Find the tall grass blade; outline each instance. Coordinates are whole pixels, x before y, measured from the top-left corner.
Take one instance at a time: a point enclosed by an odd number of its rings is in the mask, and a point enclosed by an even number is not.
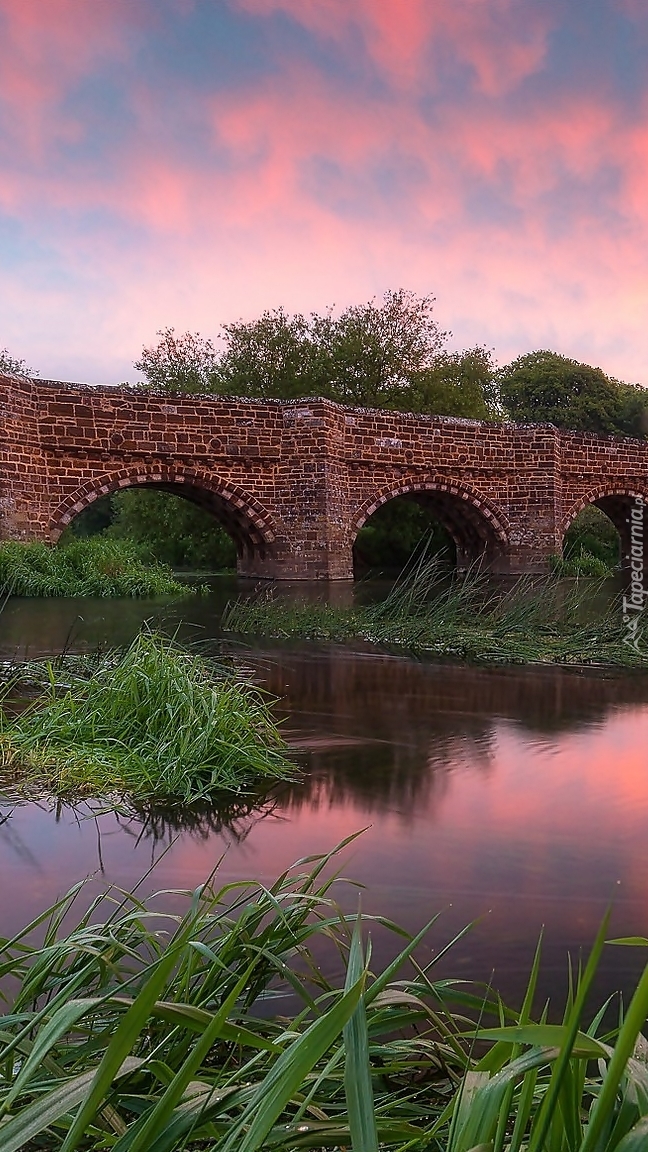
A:
[[[326,1014],[310,1026],[303,1035],[285,1051],[259,1086],[239,1121],[224,1144],[222,1152],[258,1152],[272,1127],[314,1066],[340,1034],[356,1008],[363,991],[365,976],[364,971],[361,976]]]
[[[361,997],[351,1017],[344,1026],[343,1034],[346,1054],[345,1059],[344,1083],[353,1152],[379,1152],[369,1052],[369,1037],[364,999]],[[361,935],[361,920],[358,914],[352,936],[344,991],[348,991],[362,978],[365,969]]]

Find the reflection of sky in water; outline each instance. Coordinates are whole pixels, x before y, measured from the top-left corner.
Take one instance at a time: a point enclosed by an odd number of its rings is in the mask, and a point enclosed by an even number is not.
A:
[[[413,930],[440,909],[447,909],[434,938],[437,944],[473,917],[486,917],[458,947],[448,969],[488,979],[494,967],[496,984],[515,995],[526,972],[540,927],[546,925],[545,981],[563,980],[567,951],[589,943],[609,899],[614,899],[614,934],[648,932],[648,682],[640,677],[587,677],[561,670],[479,669],[431,666],[388,657],[370,659],[338,652],[276,648],[245,652],[245,661],[281,700],[277,710],[286,717],[286,732],[307,772],[302,783],[282,788],[268,812],[221,829],[215,817],[184,830],[159,822],[155,829],[110,814],[71,813],[33,804],[6,808],[0,831],[0,931],[7,936],[82,876],[103,867],[107,881],[131,886],[176,835],[147,884],[149,889],[194,887],[204,879],[227,848],[220,870],[223,881],[244,876],[271,879],[299,857],[322,851],[361,828],[368,829],[344,854],[344,873],[365,885],[363,909],[381,912]],[[642,952],[609,949],[600,988],[625,984],[642,964]],[[355,907],[354,889],[344,898]]]

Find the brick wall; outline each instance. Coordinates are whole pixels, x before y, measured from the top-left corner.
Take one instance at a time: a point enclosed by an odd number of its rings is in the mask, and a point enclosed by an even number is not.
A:
[[[70,520],[99,496],[123,487],[144,484],[181,494],[212,511],[237,540],[240,573],[271,578],[344,578],[351,575],[353,542],[359,528],[382,503],[401,495],[426,503],[454,537],[461,566],[481,557],[496,571],[544,571],[552,553],[559,552],[565,530],[580,509],[593,501],[604,507],[623,535],[633,495],[648,495],[648,444],[638,441],[559,432],[551,426],[530,427],[345,408],[327,401],[267,402],[155,396],[142,391],[0,377],[0,538],[56,540]]]

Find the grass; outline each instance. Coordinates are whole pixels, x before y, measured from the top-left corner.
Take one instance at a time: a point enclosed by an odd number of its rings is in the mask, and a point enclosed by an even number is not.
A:
[[[579,551],[574,551],[567,556],[553,556],[551,562],[552,570],[556,576],[571,577],[593,577],[606,578],[612,576],[618,566],[609,565],[606,560],[589,552],[582,547]]]
[[[40,542],[23,543],[15,541],[0,542],[0,595],[28,597],[127,597],[151,598],[192,593],[191,587],[177,581],[168,565],[144,560],[141,549],[131,542],[97,536],[91,538],[74,540],[64,546],[52,547]]]
[[[21,713],[0,712],[0,754],[5,784],[15,780],[30,789],[41,788],[59,797],[122,795],[132,799],[189,804],[217,797],[245,796],[261,786],[294,776],[295,770],[287,759],[285,745],[273,720],[266,700],[257,689],[167,639],[145,630],[122,653],[110,652],[91,661],[70,657],[45,666],[48,687]],[[33,664],[22,674],[32,683],[38,678]]]
[[[551,578],[540,583],[521,577],[507,592],[494,591],[486,576],[470,572],[464,579],[451,581],[436,560],[423,557],[400,577],[390,594],[379,604],[349,607],[279,598],[271,591],[253,600],[241,600],[228,604],[223,617],[223,627],[235,633],[343,642],[360,640],[383,646],[398,647],[417,654],[486,663],[547,663],[648,668],[647,658],[627,643],[620,604],[613,603],[593,621],[586,618],[593,596],[592,586],[577,586],[567,592]]]
[[[439,977],[435,967],[454,942],[440,946],[424,969],[416,959],[418,943],[439,927],[433,921],[412,938],[388,922],[378,921],[400,939],[398,957],[383,971],[373,972],[367,934],[378,918],[349,917],[339,908],[330,855],[303,860],[268,887],[252,881],[217,886],[217,873],[193,893],[160,894],[144,902],[134,893],[102,892],[82,915],[75,914],[75,900],[85,899],[82,884],[11,939],[0,940],[0,967],[7,1008],[0,1022],[0,1145],[4,1151],[33,1150],[141,1152],[297,1150],[309,1148],[363,1152],[633,1152],[645,1149],[648,1124],[648,1075],[641,1032],[648,1010],[648,967],[629,1005],[609,1026],[607,1004],[586,1024],[584,1014],[605,940],[607,921],[601,927],[586,965],[574,975],[561,1023],[548,1025],[546,1008],[533,1012],[540,957],[538,948],[522,1008],[506,1010],[497,996]],[[320,958],[324,944],[338,960],[339,979],[329,978]]]

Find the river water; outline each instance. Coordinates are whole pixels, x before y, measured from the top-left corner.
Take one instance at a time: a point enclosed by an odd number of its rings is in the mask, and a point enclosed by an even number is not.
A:
[[[363,911],[380,913],[415,931],[438,910],[443,913],[428,942],[435,949],[470,920],[480,920],[445,961],[444,974],[489,980],[511,1001],[519,1001],[540,929],[545,926],[543,991],[558,995],[564,988],[568,954],[589,946],[607,905],[613,903],[612,934],[648,934],[648,675],[586,674],[561,669],[475,668],[419,662],[409,658],[323,645],[230,642],[229,646],[278,699],[276,710],[304,773],[303,781],[281,789],[266,808],[228,824],[211,812],[192,822],[132,819],[94,808],[58,809],[54,804],[3,804],[0,813],[0,933],[9,935],[84,875],[129,888],[158,857],[150,888],[193,888],[204,879],[225,851],[220,870],[223,881],[246,876],[270,880],[297,858],[329,849],[355,831],[366,829],[343,854],[344,874],[356,882],[344,888],[343,903],[355,908],[361,883]],[[9,601],[0,617],[0,657],[26,657],[129,640],[144,619],[157,619],[164,627],[217,646],[222,601],[236,589],[231,579],[207,597],[191,597],[169,606],[135,601]],[[597,994],[630,987],[647,958],[643,949],[610,948],[605,952]],[[393,945],[379,930],[375,936],[379,963]]]

